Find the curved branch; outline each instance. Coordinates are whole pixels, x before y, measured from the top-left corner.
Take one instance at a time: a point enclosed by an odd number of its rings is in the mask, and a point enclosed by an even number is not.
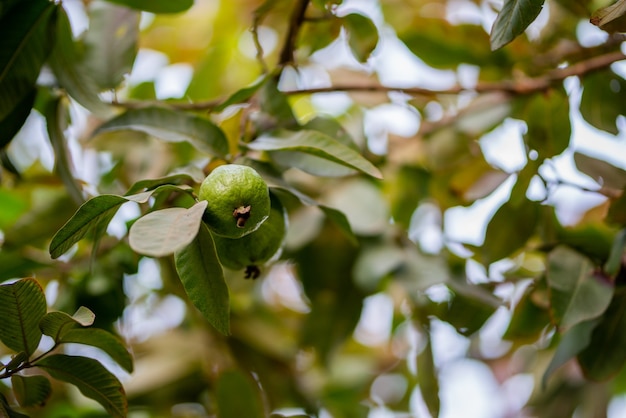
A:
[[[293,10],[290,20],[288,32],[282,49],[280,55],[279,62],[279,66],[284,66],[294,61],[294,52],[297,38],[300,28],[305,20],[305,13],[311,0],[299,0]]]

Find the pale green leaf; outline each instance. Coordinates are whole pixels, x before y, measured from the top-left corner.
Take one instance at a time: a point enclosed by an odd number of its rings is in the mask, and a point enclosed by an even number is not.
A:
[[[83,41],[85,48],[85,54],[83,58],[83,63],[100,89],[115,89],[124,79],[124,75],[130,73],[138,48],[139,23],[140,13],[131,9],[102,2],[91,2],[89,6],[89,28],[86,32]]]
[[[132,249],[141,254],[156,257],[161,257],[170,255],[183,248],[193,241],[197,234],[207,205],[207,201],[202,201],[189,208],[169,208],[152,212],[138,219],[131,227],[129,233],[129,243]]]
[[[493,25],[490,36],[491,49],[494,51],[504,46],[509,43],[519,35],[534,21],[541,11],[543,6],[544,0],[504,0],[504,4]]]
[[[185,11],[193,6],[194,0],[106,0],[106,1],[122,5],[131,8],[153,13],[177,13]]]
[[[53,338],[55,342],[59,342],[65,334],[68,331],[78,325],[81,326],[88,326],[92,325],[95,319],[95,314],[87,308],[81,306],[73,316],[71,316],[63,312],[50,312],[46,313],[39,323],[39,327],[44,334]]]
[[[210,324],[223,334],[228,335],[230,331],[230,311],[228,287],[225,282],[223,272],[216,253],[214,241],[207,227],[203,223],[196,237],[188,246],[178,251],[175,255],[175,265],[181,281],[190,300]]]
[[[43,335],[38,326],[39,322],[46,312],[47,306],[43,291],[39,284],[33,279],[23,279],[13,283],[0,286],[0,332],[0,340],[9,348],[17,352],[23,351],[29,356],[35,352]]]
[[[127,402],[123,387],[117,378],[96,360],[84,357],[58,354],[45,357],[34,364],[45,370],[54,378],[76,386],[82,394],[98,402],[113,417],[126,417],[127,411]]]
[[[348,43],[353,54],[359,62],[366,62],[369,57],[377,46],[379,38],[378,31],[374,23],[369,18],[357,13],[351,13],[341,18],[344,27],[346,31]]]
[[[581,322],[596,318],[602,314],[608,307],[613,294],[613,286],[594,276],[594,267],[590,260],[577,252],[561,245],[549,253],[546,275],[549,291],[552,317],[561,332],[564,332],[573,326]]]
[[[191,113],[156,107],[132,109],[108,121],[96,129],[93,135],[106,132],[125,130],[131,130],[143,132],[167,142],[178,142],[187,141],[202,152],[221,157],[225,157],[228,153],[228,141],[223,131],[208,119]]]
[[[51,384],[48,378],[44,376],[23,376],[15,374],[11,376],[11,383],[16,399],[21,406],[42,406],[48,399],[52,391]]]
[[[272,154],[278,152],[297,152],[312,155],[344,166],[364,173],[376,178],[382,178],[382,174],[375,166],[356,151],[346,146],[329,136],[317,131],[302,130],[297,132],[291,133],[286,138],[262,137],[249,144],[248,147],[255,150],[267,151]],[[299,163],[296,161],[291,165],[300,168],[304,168],[295,165]]]
[[[64,333],[59,342],[62,343],[74,343],[87,345],[101,349],[127,371],[132,374],[133,368],[133,359],[123,342],[113,334],[102,329],[94,328],[73,328]]]
[[[238,370],[228,370],[221,373],[217,381],[216,388],[216,394],[218,414],[220,418],[262,418],[266,417],[259,386],[251,377]]]

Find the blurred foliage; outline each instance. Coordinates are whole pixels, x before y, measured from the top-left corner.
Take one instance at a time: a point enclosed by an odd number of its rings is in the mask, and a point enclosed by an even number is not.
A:
[[[626,188],[624,125],[623,31],[626,2],[506,0],[498,10],[487,0],[426,1],[422,0],[138,0],[30,1],[0,0],[0,342],[0,415],[46,417],[146,416],[163,417],[297,417],[438,416],[448,409],[442,373],[451,362],[470,359],[488,368],[498,385],[520,376],[533,377],[528,396],[500,406],[495,416],[604,417],[611,399],[625,394]],[[281,249],[267,264],[235,272],[221,266],[197,193],[201,182],[217,165],[246,164],[257,170],[288,212],[288,229]],[[576,146],[577,124],[586,123],[618,147],[621,155]],[[62,313],[88,307],[94,326],[51,335],[51,320],[57,330],[80,320]],[[459,225],[452,214],[483,210],[486,221],[468,217]],[[459,340],[468,346],[450,360],[445,351]],[[90,345],[105,351],[81,356],[75,344]],[[56,380],[21,372],[41,369]],[[55,352],[50,353],[43,334],[53,337]],[[455,228],[479,231],[469,239]],[[56,381],[75,384],[83,395]],[[442,329],[455,335],[447,342]]]

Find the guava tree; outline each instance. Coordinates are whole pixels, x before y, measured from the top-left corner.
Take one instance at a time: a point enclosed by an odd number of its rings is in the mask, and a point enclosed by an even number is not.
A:
[[[521,375],[530,380],[525,394],[498,401],[487,416],[602,417],[626,391],[626,181],[624,43],[626,1],[486,0],[89,0],[0,0],[0,416],[105,416],[330,417],[454,416],[445,374],[452,357],[445,354],[453,340],[455,359],[470,359],[485,369],[503,393]]]

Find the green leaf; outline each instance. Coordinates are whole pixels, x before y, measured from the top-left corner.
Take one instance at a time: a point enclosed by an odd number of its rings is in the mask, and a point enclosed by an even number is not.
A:
[[[170,255],[183,248],[192,242],[198,233],[204,212],[207,206],[207,201],[201,201],[188,209],[182,208],[169,208],[152,212],[138,219],[131,227],[129,233],[129,243],[132,249],[141,254],[156,257],[161,257]]]
[[[232,105],[246,102],[255,95],[260,88],[266,83],[267,79],[266,77],[261,77],[256,81],[252,84],[239,90],[238,90],[217,106],[213,109],[218,112],[223,110]]]
[[[604,271],[612,278],[616,277],[620,270],[622,266],[622,261],[626,253],[626,228],[616,234],[609,256],[604,266]]]
[[[608,222],[622,226],[626,226],[626,188],[621,191],[621,196],[616,199],[612,201],[608,211],[607,218]]]
[[[551,319],[547,308],[543,308],[547,298],[546,291],[541,288],[532,288],[526,292],[515,306],[511,320],[505,333],[503,339],[512,340],[522,343],[535,343],[545,331],[546,324],[549,324]]]
[[[356,13],[351,13],[341,18],[343,25],[345,29],[349,46],[356,59],[360,62],[366,62],[369,57],[376,47],[378,43],[379,38],[377,29],[371,19],[360,14]]]
[[[417,379],[422,397],[432,417],[438,417],[440,410],[439,385],[433,354],[430,338],[426,338],[426,343],[424,347],[417,357]]]
[[[120,206],[129,199],[115,195],[102,195],[93,198],[84,203],[59,231],[53,237],[49,247],[49,251],[52,258],[57,258],[69,250],[72,246],[83,238],[89,231],[93,227],[100,221],[104,219],[110,221]]]
[[[590,343],[586,347],[578,356],[578,360],[586,377],[593,380],[600,381],[608,379],[618,373],[626,361],[626,351],[622,348],[626,346],[626,289],[622,288],[618,288],[609,307],[606,311],[597,327],[593,330]]]
[[[57,21],[56,38],[56,42],[48,61],[61,87],[65,89],[68,94],[84,107],[100,117],[109,117],[112,113],[112,108],[101,101],[98,95],[100,90],[92,76],[82,61],[82,55],[79,51],[79,48],[74,41],[71,28],[68,17],[63,8],[59,8],[59,16]]]
[[[54,26],[58,8],[52,3],[46,0],[34,0],[27,2],[22,2],[11,10],[0,22],[0,121],[2,121],[31,94],[42,67],[49,54],[54,41]]]
[[[127,371],[132,374],[133,368],[133,359],[123,342],[113,334],[102,329],[94,328],[75,328],[69,330],[63,334],[59,342],[62,343],[74,343],[87,345],[101,349]]]
[[[358,241],[346,216],[344,213],[336,209],[323,205],[319,204],[318,206],[324,213],[326,217],[330,220],[342,231],[345,236],[352,244],[357,245]]]
[[[1,0],[0,3],[0,19],[2,18],[8,13],[17,5],[21,3],[21,0]]]
[[[131,8],[148,12],[161,14],[174,13],[178,13],[187,10],[193,6],[195,0],[106,0],[106,1],[122,5]]]
[[[39,284],[33,279],[23,279],[11,284],[0,285],[0,329],[0,340],[9,348],[18,352],[23,351],[29,356],[33,354],[38,347],[42,334],[38,326],[39,322],[46,312],[47,306],[43,291]]]
[[[249,376],[238,370],[228,370],[221,373],[216,384],[216,395],[218,414],[220,418],[263,418],[266,416],[261,395],[258,384]]]
[[[223,131],[209,120],[205,118],[187,112],[170,110],[164,108],[150,107],[139,109],[132,109],[110,120],[97,128],[93,135],[106,132],[125,130],[130,130],[143,132],[167,142],[178,142],[187,141],[199,150],[206,153],[225,158],[228,153],[228,141]]]
[[[83,395],[97,401],[113,417],[126,417],[127,411],[127,402],[123,387],[116,377],[97,361],[86,357],[58,354],[45,357],[34,364],[45,370],[54,378],[76,386]]]
[[[554,372],[560,367],[576,356],[590,344],[592,332],[599,322],[597,319],[591,321],[581,322],[575,325],[566,332],[561,339],[558,345],[555,353],[542,378],[542,384],[545,389],[547,381]]]
[[[262,151],[267,151],[271,154],[282,152],[296,152],[321,158],[364,173],[376,178],[382,178],[380,171],[371,163],[356,151],[342,144],[333,138],[318,131],[313,131],[303,130],[290,134],[288,138],[261,137],[248,145],[249,148]],[[293,161],[292,166],[305,170],[309,167],[305,164],[299,167],[299,161]]]
[[[21,406],[42,406],[48,399],[52,391],[51,384],[48,378],[44,376],[31,376],[11,375],[11,382],[13,391],[18,402]]]
[[[0,416],[8,418],[29,418],[28,415],[25,415],[17,412],[12,409],[11,408],[5,396],[1,393],[0,394]]]
[[[519,35],[534,21],[541,11],[543,6],[544,0],[505,0],[503,6],[496,19],[491,30],[490,39],[491,49],[494,51],[501,48],[509,43]]]
[[[87,308],[81,306],[73,316],[71,316],[63,312],[48,312],[41,320],[39,324],[42,333],[54,339],[57,344],[68,331],[77,325],[84,326],[88,326],[92,325],[95,319],[95,314]]]
[[[529,238],[533,235],[539,216],[539,203],[525,199],[516,206],[509,201],[505,202],[496,212],[488,224],[483,245],[479,249],[480,261],[486,265],[504,258],[510,255],[525,245]]]
[[[581,98],[580,111],[584,119],[591,125],[614,135],[618,135],[618,128],[616,122],[617,118],[621,115],[626,114],[626,104],[623,99],[624,92],[626,92],[626,80],[609,69],[592,73],[585,76],[582,80],[583,93]]]
[[[138,48],[139,23],[140,13],[127,8],[99,2],[91,2],[89,6],[89,27],[83,39],[85,50],[83,61],[91,76],[101,90],[114,89],[124,80],[124,75],[130,73]]]
[[[590,21],[593,24],[608,32],[626,32],[626,0],[617,0],[616,2],[608,6],[599,9],[593,12]]]
[[[163,185],[169,185],[173,184],[175,185],[184,184],[189,182],[193,182],[195,180],[190,175],[181,173],[182,174],[175,174],[155,179],[146,179],[138,181],[130,187],[126,194],[127,196],[142,191],[149,191]]]
[[[34,104],[37,93],[36,88],[32,88],[30,92],[25,94],[16,104],[14,108],[10,112],[4,119],[0,119],[0,149],[8,145],[19,131],[28,117]]]
[[[536,150],[540,159],[550,158],[563,152],[569,144],[571,133],[571,126],[569,116],[569,104],[568,97],[563,89],[553,89],[546,92],[533,95],[524,106],[523,118],[527,122],[528,130],[524,137],[528,145],[531,150]]]
[[[595,158],[576,152],[574,155],[574,159],[577,169],[590,177],[595,181],[601,185],[610,188],[620,190],[626,187],[626,171],[611,164],[603,160]]]
[[[175,261],[176,269],[187,294],[190,300],[210,324],[223,334],[228,335],[230,331],[230,312],[228,288],[225,282],[223,272],[217,256],[212,236],[205,225],[201,224],[198,234],[188,246],[178,251],[175,255]]]
[[[604,283],[599,278],[594,276],[594,267],[590,260],[575,251],[563,246],[559,246],[550,252],[548,256],[548,264],[546,274],[549,289],[552,317],[561,332],[565,332],[570,328],[581,322],[596,318],[601,315],[608,307],[613,294],[613,287],[608,282]]]
[[[7,371],[12,372],[13,372],[17,371],[20,367],[24,365],[25,362],[29,360],[29,356],[26,352],[22,351],[12,356],[11,360],[7,363],[5,367]]]

